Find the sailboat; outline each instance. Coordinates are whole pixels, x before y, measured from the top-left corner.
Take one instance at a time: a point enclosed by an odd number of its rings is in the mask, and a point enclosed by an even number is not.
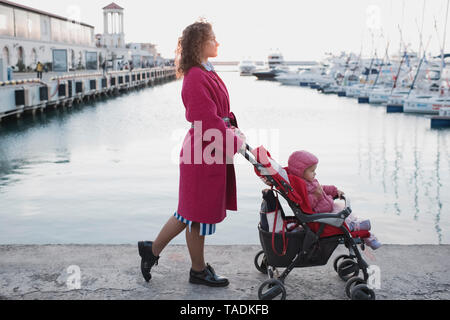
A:
[[[444,25],[444,33],[443,42],[441,49],[440,65],[439,70],[431,68],[427,71],[435,74],[427,78],[432,81],[437,81],[437,83],[432,83],[430,90],[427,94],[421,94],[411,95],[411,92],[414,88],[414,82],[409,95],[405,100],[404,105],[404,112],[411,113],[416,113],[439,114],[441,108],[445,108],[450,107],[450,88],[449,81],[450,69],[445,69],[445,56],[444,52],[445,48],[445,44],[450,0],[447,0],[447,6],[446,17]],[[422,64],[425,59],[425,48],[424,55],[419,66],[416,78]],[[435,20],[435,27],[437,33],[437,24]]]

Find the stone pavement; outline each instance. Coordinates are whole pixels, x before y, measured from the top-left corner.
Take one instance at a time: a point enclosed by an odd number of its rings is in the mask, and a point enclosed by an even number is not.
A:
[[[83,299],[143,300],[257,300],[258,287],[268,278],[256,270],[253,261],[255,256],[260,250],[260,246],[206,246],[205,251],[206,259],[215,269],[218,274],[228,277],[230,281],[229,288],[211,288],[193,285],[188,282],[190,261],[186,246],[169,246],[163,253],[159,262],[152,272],[153,278],[148,284],[144,282],[139,270],[140,260],[135,245],[56,245],[42,246],[38,245],[24,246],[0,246],[0,299],[29,300],[79,300]],[[411,299],[415,300],[438,299],[450,299],[450,246],[420,245],[411,246],[393,245],[386,245],[375,252],[367,250],[364,254],[367,263],[380,267],[381,273],[381,289],[376,291],[377,299]],[[286,280],[287,300],[347,300],[344,290],[346,284],[339,279],[332,266],[335,256],[346,252],[342,245],[333,255],[327,266],[294,270]],[[74,289],[76,277],[72,272],[80,270],[80,289]]]

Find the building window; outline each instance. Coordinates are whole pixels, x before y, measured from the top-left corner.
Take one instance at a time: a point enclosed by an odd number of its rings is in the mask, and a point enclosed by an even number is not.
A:
[[[18,37],[24,38],[28,38],[29,33],[28,30],[28,18],[27,13],[26,11],[14,9],[15,23],[15,36]]]
[[[74,38],[75,39],[74,43],[79,44],[81,43],[81,38],[80,34],[81,30],[81,25],[79,24],[75,23],[73,27],[74,33],[75,31]]]
[[[61,30],[60,29],[61,42],[68,43],[70,42],[70,22],[66,21],[60,20],[60,24]]]
[[[76,43],[76,24],[73,22],[69,22],[69,35],[70,43]]]
[[[51,18],[51,29],[52,41],[59,42],[61,42],[61,30],[60,21],[59,19]]]
[[[13,36],[14,36],[14,18],[13,9],[5,6],[0,5],[0,35]]]
[[[28,18],[27,22],[28,32],[29,38],[35,40],[41,40],[41,30],[40,15],[32,13],[28,13]]]
[[[40,15],[28,12],[22,10],[14,9],[15,23],[15,36],[28,39],[39,40],[41,39],[41,34]]]
[[[41,17],[43,22],[42,25],[43,27],[41,31],[41,34],[45,40],[49,40],[50,39],[49,34],[50,36],[49,23],[49,18],[47,17]]]
[[[2,55],[5,63],[7,64],[5,65],[10,65],[10,56],[8,47],[5,46],[3,49]]]

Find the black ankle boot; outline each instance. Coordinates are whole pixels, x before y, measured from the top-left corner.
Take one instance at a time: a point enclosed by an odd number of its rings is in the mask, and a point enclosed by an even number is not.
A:
[[[217,276],[213,268],[208,264],[207,264],[206,268],[202,271],[201,272],[197,272],[191,269],[190,272],[190,277],[189,282],[195,284],[199,284],[208,286],[213,287],[224,287],[229,285],[229,280],[223,277]]]
[[[144,278],[146,282],[149,282],[151,278],[151,269],[155,264],[158,265],[159,256],[157,257],[153,254],[152,250],[152,246],[153,242],[149,241],[143,241],[138,243],[139,254],[141,257],[141,271]]]

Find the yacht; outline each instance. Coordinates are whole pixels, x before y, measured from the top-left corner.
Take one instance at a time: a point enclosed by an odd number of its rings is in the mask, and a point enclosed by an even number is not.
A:
[[[380,88],[373,90],[369,93],[369,103],[372,104],[382,104],[387,103],[389,99],[392,92],[392,88],[385,86]]]
[[[320,82],[325,74],[325,70],[322,66],[318,68],[300,68],[295,72],[290,72],[276,76],[276,80],[280,82],[284,85],[309,86],[318,82]]]
[[[393,84],[393,78],[392,71],[390,65],[386,64],[379,69],[379,73],[377,74],[373,84],[369,85],[363,91],[362,89],[358,96],[358,103],[369,103],[378,104],[387,102],[389,95],[392,90]]]
[[[403,112],[403,108],[405,99],[409,96],[410,89],[406,88],[399,88],[401,89],[397,89],[390,95],[386,104],[386,108],[388,113],[392,113]]]
[[[280,66],[275,68],[263,70],[258,70],[253,72],[253,75],[257,77],[260,80],[276,80],[276,77],[282,74],[287,73],[289,72],[289,68],[286,66]]]
[[[328,83],[321,86],[320,91],[322,91],[322,93],[329,94],[335,94],[339,92],[340,88],[340,86],[335,83]]]
[[[244,60],[242,61],[241,61],[238,67],[239,69],[240,75],[252,75],[253,73],[256,69],[256,64],[252,61],[248,60]]]
[[[416,113],[435,114],[439,114],[440,109],[450,107],[450,96],[426,95],[419,95],[417,96],[411,96],[405,99],[403,108],[403,112],[408,113]]]
[[[346,96],[347,97],[357,97],[361,94],[361,90],[364,89],[365,89],[366,85],[363,83],[359,83],[345,88]]]
[[[284,65],[285,62],[282,54],[280,53],[273,53],[268,55],[268,65],[270,69],[276,68],[281,66]]]
[[[279,53],[272,53],[274,54],[269,54],[267,62],[268,69],[255,70],[252,75],[256,76],[259,80],[275,80],[275,77],[283,73],[285,73],[289,72],[289,67],[284,64],[284,60],[283,56]]]
[[[347,71],[344,75],[340,82],[341,84],[337,92],[338,96],[342,97],[346,97],[347,95],[347,88],[354,86],[359,84],[359,77],[353,72],[355,71]]]
[[[433,68],[423,71],[425,76],[419,78],[413,91],[410,90],[412,84],[406,78],[402,80],[402,88],[395,89],[391,96],[388,98],[387,105],[387,113],[400,112],[423,113],[437,114],[442,106],[441,105],[441,99],[445,99],[450,95],[449,91],[450,87],[447,81],[450,73],[450,69],[444,69],[442,73],[442,80],[440,71]],[[438,81],[442,81],[440,85]],[[408,102],[408,106],[404,105]]]

